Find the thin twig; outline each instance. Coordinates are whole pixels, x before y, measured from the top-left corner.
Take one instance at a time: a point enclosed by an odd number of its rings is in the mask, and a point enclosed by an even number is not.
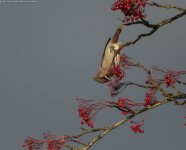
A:
[[[153,2],[151,3],[147,3],[149,4],[147,5],[154,6],[162,8],[171,9],[176,9],[180,11],[185,11],[185,9],[175,5],[169,5],[171,4],[167,5],[163,5]]]

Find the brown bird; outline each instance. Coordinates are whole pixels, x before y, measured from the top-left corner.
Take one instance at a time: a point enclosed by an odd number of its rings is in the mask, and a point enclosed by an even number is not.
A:
[[[122,30],[122,27],[118,27],[113,37],[108,39],[107,43],[106,43],[104,51],[102,56],[101,65],[99,70],[96,76],[96,77],[92,78],[97,82],[101,83],[105,83],[109,81],[110,81],[110,77],[112,76],[110,72],[111,67],[119,65],[120,59],[120,51],[119,49],[122,45],[122,43],[117,41]]]

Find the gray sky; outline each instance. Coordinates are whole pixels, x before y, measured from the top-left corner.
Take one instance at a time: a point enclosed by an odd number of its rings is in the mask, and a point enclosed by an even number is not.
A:
[[[38,2],[32,3],[0,3],[0,17],[1,21],[0,30],[0,117],[0,143],[1,149],[8,150],[20,150],[25,137],[30,136],[38,138],[42,138],[42,133],[50,131],[57,135],[67,134],[72,135],[79,133],[79,119],[76,109],[78,103],[74,100],[78,97],[92,99],[110,99],[107,87],[93,81],[92,78],[98,71],[102,52],[108,37],[113,35],[117,26],[121,24],[117,19],[123,16],[118,12],[113,12],[109,9],[114,0],[40,0]],[[176,150],[185,150],[186,129],[184,125],[184,109],[170,104],[154,110],[150,111],[146,114],[145,134],[133,134],[129,128],[129,124],[126,124],[113,132],[100,141],[92,148],[93,150],[104,149],[110,150],[117,149],[128,149],[133,150],[137,149],[152,150],[163,149]],[[181,70],[186,70],[186,60],[185,62],[186,50],[185,42],[186,36],[186,16],[169,25],[161,29],[149,38],[145,38],[132,47],[125,49],[126,54],[134,58],[149,67],[155,65],[165,68],[169,68]],[[108,109],[98,114],[96,121],[96,127],[102,127],[105,125],[112,124],[123,117],[118,111],[109,111]],[[167,10],[161,11],[160,9],[154,10],[147,9],[147,14],[153,22],[167,16],[176,15],[176,11]],[[119,39],[123,42],[134,39],[137,34],[146,30],[140,27],[127,27]],[[122,95],[130,97],[138,101],[145,95],[141,91],[135,88],[127,89]],[[139,81],[143,76],[141,72],[133,71],[127,78],[131,80]],[[186,0],[180,0],[176,1],[166,0],[164,3],[174,2],[183,7],[186,7]],[[186,91],[185,86],[181,90]]]

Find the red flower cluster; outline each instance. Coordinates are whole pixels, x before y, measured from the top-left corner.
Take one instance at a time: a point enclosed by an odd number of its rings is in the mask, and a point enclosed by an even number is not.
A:
[[[122,114],[125,115],[130,114],[133,110],[131,109],[142,106],[142,104],[140,103],[138,103],[134,101],[127,98],[120,97],[117,102],[117,106],[122,110]]]
[[[122,70],[121,70],[120,66],[116,66],[111,69],[111,73],[114,77],[116,82],[118,82],[123,79],[123,78],[125,75],[124,71]]]
[[[94,123],[97,112],[98,112],[103,108],[108,106],[106,102],[100,101],[96,101],[84,99],[77,99],[77,100],[79,103],[78,110],[80,118],[82,119],[81,122],[82,126],[85,123],[92,128],[94,127]]]
[[[145,94],[145,102],[144,107],[148,107],[148,105],[152,105],[151,106],[156,102],[156,97],[155,93],[156,95],[156,91],[154,88],[152,89]]]
[[[87,109],[78,109],[79,115],[82,119],[81,122],[82,126],[84,123],[84,122],[89,126],[92,128],[94,127],[93,124],[92,119],[93,118],[89,116],[91,116],[90,113],[92,112],[85,110]]]
[[[142,128],[144,123],[144,119],[142,122],[143,123],[137,123],[131,120],[130,123],[135,124],[136,125],[130,126],[131,130],[135,133],[144,133],[144,130]]]
[[[117,95],[118,90],[122,87],[120,83],[120,82],[126,75],[126,74],[123,70],[123,69],[127,69],[129,68],[128,63],[129,65],[128,57],[125,55],[120,55],[120,64],[116,66],[113,63],[111,70],[110,68],[110,73],[112,77],[113,75],[113,81],[112,79],[109,83],[108,81],[108,86],[110,90],[110,94],[112,97]]]
[[[135,133],[139,132],[140,133],[144,133],[144,130],[140,128],[143,126],[141,124],[137,124],[133,126],[130,126],[131,130]]]
[[[44,146],[44,144],[47,148],[47,150],[61,150],[62,146],[65,142],[65,137],[63,136],[58,137],[50,134],[44,134],[44,139],[42,140],[38,140],[31,137],[28,137],[26,138],[24,143],[22,147],[25,148],[27,148],[27,150],[41,150]]]
[[[145,12],[145,7],[147,3],[148,0],[118,0],[112,5],[111,9],[114,11],[116,10],[120,10],[126,17],[124,21],[127,22],[132,22],[141,18],[145,18],[146,17]]]
[[[147,106],[151,104],[151,99],[147,96],[145,98],[145,102],[144,106],[147,107],[149,107]]]
[[[169,86],[174,86],[175,85],[175,81],[174,76],[172,73],[173,72],[168,72],[168,73],[164,75],[164,80],[166,84],[167,89]]]
[[[125,107],[126,108],[125,104],[128,99],[126,98],[119,98],[117,102],[118,107],[123,108]],[[128,113],[128,111],[127,113],[124,109],[122,112],[123,115],[127,115]]]
[[[176,82],[179,83],[181,83],[180,78],[184,75],[186,74],[186,71],[181,71],[171,70],[165,69],[161,69],[155,66],[153,68],[154,71],[157,71],[164,74],[163,79],[159,79],[160,83],[165,83],[167,88],[170,86],[174,86]]]
[[[124,108],[125,104],[125,101],[128,99],[124,98],[119,98],[117,103],[118,105],[118,107],[123,108]]]
[[[126,75],[126,71],[125,73],[124,70],[131,69],[129,68],[136,66],[134,67],[138,67],[139,63],[137,63],[130,57],[125,54],[120,54],[120,61],[118,66],[116,66],[113,64],[111,69],[110,70],[111,77],[112,75],[114,79],[108,82],[108,86],[110,90],[110,95],[113,97],[119,94],[120,93],[120,89],[124,86],[124,84],[120,82]]]
[[[134,101],[127,98],[120,97],[117,102],[117,105],[121,108],[125,108],[123,107],[127,108],[131,108],[129,109],[136,107],[142,106],[142,104],[140,103],[138,103]]]

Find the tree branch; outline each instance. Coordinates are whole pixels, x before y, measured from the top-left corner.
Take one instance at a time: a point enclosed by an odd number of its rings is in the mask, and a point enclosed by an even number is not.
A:
[[[186,16],[186,9],[181,8],[177,6],[169,5],[166,6],[157,4],[156,2],[154,5],[155,6],[159,7],[161,6],[163,8],[168,8],[166,9],[174,8],[179,10],[182,11],[182,12],[168,19],[165,19],[156,24],[151,24],[147,21],[143,19],[140,20],[142,21],[131,22],[133,23],[129,23],[123,24],[127,26],[132,25],[141,24],[149,28],[153,28],[152,29],[150,32],[141,34],[139,35],[138,36],[134,41],[127,42],[120,47],[120,50],[124,48],[125,47],[130,46],[138,42],[141,38],[145,37],[150,36],[155,33],[158,29],[168,24],[173,22],[178,19],[184,16],[185,14]]]
[[[185,11],[185,9],[175,5],[169,5],[171,4],[167,5],[163,5],[153,2],[151,3],[147,3],[149,4],[147,5],[154,6],[162,8],[171,9],[176,9],[180,11]]]
[[[168,103],[171,102],[181,99],[186,99],[186,94],[178,93],[180,94],[176,94],[163,99],[158,102],[152,106],[150,106],[146,108],[142,108],[138,113],[134,113],[130,115],[124,119],[123,119],[120,121],[116,123],[104,131],[96,137],[84,147],[78,147],[71,149],[74,150],[87,150],[91,148],[94,144],[100,140],[109,133],[129,120],[140,114],[150,110],[156,108],[160,106]]]

